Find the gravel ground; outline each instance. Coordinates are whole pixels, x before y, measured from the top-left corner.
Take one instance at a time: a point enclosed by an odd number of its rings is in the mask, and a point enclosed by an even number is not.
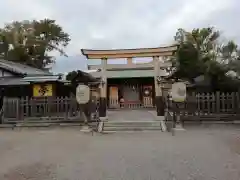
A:
[[[175,137],[168,133],[158,132],[144,132],[124,133],[108,134],[102,135],[96,134],[92,136],[88,134],[83,134],[77,129],[64,129],[6,130],[0,129],[0,180],[151,180],[240,180],[240,129],[228,127],[210,128],[190,128],[186,131],[177,133]]]

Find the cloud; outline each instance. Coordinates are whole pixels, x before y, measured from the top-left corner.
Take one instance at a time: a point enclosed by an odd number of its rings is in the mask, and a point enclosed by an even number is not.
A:
[[[166,39],[172,36],[176,31],[176,29],[180,28],[189,29],[198,27],[199,25],[200,24],[212,17],[215,13],[218,13],[233,7],[234,5],[234,1],[224,0],[210,0],[212,1],[206,0],[194,0],[196,1],[187,0],[182,6],[179,10],[172,14],[168,17],[160,24],[158,29],[162,29],[165,35]]]
[[[13,21],[29,19],[40,19],[48,17],[50,18],[53,17],[54,11],[55,10],[50,7],[46,6],[39,1],[29,0],[15,1],[17,0],[7,0],[9,1],[0,2],[2,3],[0,7],[0,24],[2,25],[5,23]]]
[[[236,0],[174,0],[168,1],[146,0],[92,0],[70,0],[66,1],[52,0],[23,0],[21,1],[11,0],[1,2],[0,11],[0,25],[13,20],[34,19],[42,19],[46,17],[56,19],[57,23],[63,26],[64,30],[70,34],[72,40],[66,51],[71,57],[66,60],[62,57],[57,60],[57,69],[72,69],[77,66],[86,68],[86,60],[80,54],[80,49],[85,48],[104,49],[123,48],[154,47],[169,44],[173,42],[173,38],[178,28],[183,28],[190,29],[196,27],[203,27],[213,25],[223,31],[225,37],[235,39],[240,43],[240,39],[239,35],[240,25],[237,24],[240,13],[238,10],[240,3]],[[81,57],[81,63],[72,59],[77,59]]]

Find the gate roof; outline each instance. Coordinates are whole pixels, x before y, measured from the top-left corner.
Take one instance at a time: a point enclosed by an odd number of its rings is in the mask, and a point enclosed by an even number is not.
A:
[[[84,49],[81,49],[82,54],[88,58],[89,59],[111,59],[124,58],[141,57],[145,57],[164,56],[172,56],[173,54],[177,49],[178,45],[176,44],[174,44],[174,45],[162,47],[152,48],[147,48],[129,49],[121,49],[103,50]]]

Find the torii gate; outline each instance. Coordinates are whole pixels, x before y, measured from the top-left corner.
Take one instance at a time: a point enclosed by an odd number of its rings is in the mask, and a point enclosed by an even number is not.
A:
[[[109,59],[113,59],[126,58],[132,60],[132,58],[142,57],[152,57],[154,62],[154,76],[155,94],[156,108],[157,112],[157,116],[164,116],[164,105],[160,83],[159,81],[161,76],[160,77],[161,60],[163,60],[163,57],[169,57],[173,56],[173,54],[177,49],[178,45],[174,43],[174,45],[164,47],[152,48],[125,49],[105,50],[81,49],[82,54],[88,59],[101,59],[101,79],[103,83],[102,84],[100,91],[100,100],[99,115],[101,119],[105,119],[106,117],[107,103],[107,79],[106,74],[107,60]]]

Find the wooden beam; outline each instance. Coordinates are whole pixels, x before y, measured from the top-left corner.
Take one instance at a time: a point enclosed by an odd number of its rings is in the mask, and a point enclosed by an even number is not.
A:
[[[83,55],[94,54],[102,55],[109,54],[127,54],[131,53],[129,54],[148,53],[158,53],[163,52],[176,51],[177,49],[177,45],[173,45],[171,46],[162,47],[154,48],[146,48],[130,49],[122,49],[106,50],[99,50],[85,49],[81,49]]]
[[[123,69],[121,70],[132,69],[153,69],[154,65],[152,60],[150,63],[146,63],[130,64],[132,65],[126,64],[107,64],[107,65],[106,69],[109,70],[116,70]],[[171,67],[172,65],[172,63],[168,62],[160,62],[160,66],[163,68]],[[101,65],[88,65],[88,68],[92,70],[94,70],[101,69]]]
[[[88,54],[86,57],[89,59],[104,59],[104,58],[108,59],[112,59],[127,58],[142,57],[146,57],[163,56],[172,56],[173,54],[173,52],[169,51],[171,52],[166,52],[150,53],[137,53],[121,54]]]

